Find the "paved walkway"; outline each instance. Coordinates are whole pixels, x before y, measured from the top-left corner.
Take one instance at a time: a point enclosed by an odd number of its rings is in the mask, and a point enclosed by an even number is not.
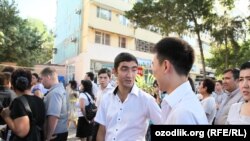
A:
[[[73,125],[72,123],[71,126],[69,128],[68,141],[79,141],[81,140],[76,137],[76,129]]]

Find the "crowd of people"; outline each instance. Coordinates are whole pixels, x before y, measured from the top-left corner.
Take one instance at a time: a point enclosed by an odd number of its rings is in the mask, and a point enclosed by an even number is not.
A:
[[[145,134],[150,131],[149,124],[175,125],[214,125],[237,124],[250,124],[250,106],[248,102],[250,99],[250,62],[246,62],[238,69],[228,69],[223,72],[223,79],[216,81],[206,78],[199,83],[198,91],[200,98],[195,92],[195,88],[189,74],[195,59],[193,48],[185,41],[179,38],[167,37],[159,41],[155,46],[153,50],[154,55],[152,63],[152,70],[156,80],[153,85],[155,89],[154,93],[150,94],[145,92],[135,84],[135,79],[137,74],[138,62],[135,56],[127,52],[123,52],[117,55],[114,60],[114,67],[112,72],[116,77],[116,86],[111,85],[111,70],[104,68],[100,69],[97,75],[98,85],[94,82],[94,73],[90,72],[86,73],[84,79],[78,84],[75,80],[71,80],[66,87],[58,81],[58,75],[56,69],[49,67],[45,68],[38,74],[22,68],[15,69],[5,68],[0,74],[0,80],[1,92],[0,96],[1,116],[0,123],[8,125],[2,134],[2,138],[7,141],[27,140],[31,138],[34,123],[40,129],[41,140],[50,141],[66,141],[68,136],[68,129],[72,122],[76,130],[76,136],[82,141],[109,141],[114,140],[123,141],[136,140],[140,141],[149,140],[151,139]],[[86,107],[91,103],[97,105],[96,115],[93,120],[86,119]],[[28,111],[22,99],[26,99],[32,112]]]

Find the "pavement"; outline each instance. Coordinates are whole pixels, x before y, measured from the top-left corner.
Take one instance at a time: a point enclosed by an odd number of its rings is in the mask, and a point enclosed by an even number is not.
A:
[[[76,135],[76,127],[72,126],[74,125],[72,123],[68,130],[69,132],[68,136],[68,140],[66,141],[79,141],[81,140],[77,138]]]

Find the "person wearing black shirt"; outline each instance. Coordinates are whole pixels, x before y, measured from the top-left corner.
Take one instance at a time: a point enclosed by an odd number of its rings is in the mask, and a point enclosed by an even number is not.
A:
[[[36,97],[31,94],[31,82],[32,76],[30,71],[29,70],[21,69],[16,69],[11,76],[11,82],[13,89],[18,97],[14,99],[9,108],[4,108],[1,113],[1,115],[4,120],[11,130],[11,135],[10,140],[15,137],[16,138],[21,141],[26,141],[26,139],[30,132],[31,126],[30,124],[31,120],[28,113],[25,108],[24,105],[21,100],[22,97],[25,97],[31,110],[33,117],[34,118],[36,122],[36,126],[39,126],[42,130],[43,126],[45,117],[45,107],[43,102],[41,98]],[[41,134],[42,136],[42,131]]]

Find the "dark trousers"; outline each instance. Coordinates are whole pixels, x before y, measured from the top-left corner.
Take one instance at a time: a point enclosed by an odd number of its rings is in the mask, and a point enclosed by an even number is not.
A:
[[[56,138],[51,140],[52,141],[67,141],[68,133],[69,132],[64,132],[66,133],[61,133],[55,134],[52,136],[56,135]]]

